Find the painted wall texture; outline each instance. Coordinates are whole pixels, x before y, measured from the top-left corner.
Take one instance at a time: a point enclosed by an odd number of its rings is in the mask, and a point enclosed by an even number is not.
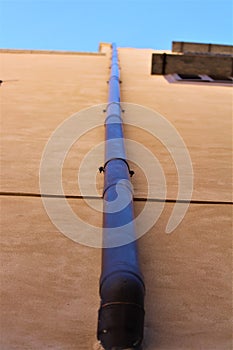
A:
[[[39,349],[72,350],[98,349],[96,338],[97,313],[99,306],[98,284],[101,264],[101,250],[74,242],[61,233],[48,217],[40,198],[39,171],[43,151],[53,131],[73,114],[87,108],[107,102],[110,49],[109,44],[101,44],[101,53],[95,54],[1,51],[0,66],[0,79],[4,81],[0,87],[1,99],[1,317],[1,350]],[[181,223],[170,235],[164,232],[177,196],[178,186],[177,169],[166,147],[148,132],[135,126],[125,125],[125,136],[142,144],[157,157],[163,169],[167,185],[166,203],[163,212],[152,228],[139,239],[140,260],[146,283],[146,311],[144,348],[148,350],[197,350],[230,350],[232,345],[231,330],[232,281],[231,276],[232,240],[231,232],[232,194],[231,180],[232,87],[203,84],[170,84],[162,75],[151,75],[152,49],[118,48],[121,70],[121,101],[143,106],[145,110],[144,119],[148,109],[153,110],[166,118],[173,125],[183,138],[191,157],[194,175],[194,186],[191,205]],[[98,144],[104,140],[104,109],[100,106],[95,109],[98,113],[101,126],[89,131],[72,145],[63,165],[62,180],[65,194],[71,196],[67,199],[73,210],[82,220],[98,227],[102,225],[102,214],[88,206],[80,196],[77,177],[83,158]],[[93,203],[101,201],[103,175],[99,174],[95,164],[103,165],[104,154],[98,149],[94,157],[90,157],[84,183],[84,194],[90,196]],[[148,191],[147,178],[153,178],[151,186],[156,190],[158,186],[153,168],[149,164],[147,175],[135,164],[131,164],[135,171],[132,181],[134,187],[136,216],[142,211]],[[97,191],[93,191],[89,178],[89,168],[95,178]],[[139,163],[144,154],[139,152],[135,155]],[[47,177],[54,173],[52,165]],[[54,151],[55,158],[61,150]]]

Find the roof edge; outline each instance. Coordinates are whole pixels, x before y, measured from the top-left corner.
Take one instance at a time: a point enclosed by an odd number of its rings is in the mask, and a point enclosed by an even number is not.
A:
[[[0,53],[4,53],[23,54],[43,54],[62,55],[72,55],[89,56],[87,55],[94,56],[104,56],[107,54],[104,52],[82,52],[70,51],[52,50],[42,50],[18,49],[8,49],[0,48]]]

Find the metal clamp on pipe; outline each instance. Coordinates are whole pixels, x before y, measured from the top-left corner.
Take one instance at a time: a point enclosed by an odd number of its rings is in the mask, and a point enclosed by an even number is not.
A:
[[[121,106],[120,102],[110,102],[109,104],[108,102],[106,109],[103,110],[103,112],[107,112],[108,108],[112,106],[110,105],[115,105],[119,106],[119,107],[121,110],[121,112],[125,112],[124,111],[121,107]]]
[[[132,177],[133,176],[135,172],[134,171],[130,169],[129,165],[126,159],[120,158],[119,157],[117,158],[108,159],[105,163],[104,166],[99,167],[99,171],[100,173],[104,172],[107,165],[110,161],[117,160],[115,159],[121,160],[127,164],[125,165],[127,165],[130,177]]]
[[[134,172],[129,167],[126,156],[123,131],[123,125],[121,116],[120,95],[120,78],[118,60],[118,52],[115,44],[112,44],[112,51],[111,74],[109,81],[109,90],[108,105],[106,109],[107,114],[105,124],[105,165],[98,170],[104,173],[104,190],[103,194],[104,202],[103,227],[102,270],[100,280],[100,296],[101,300],[98,318],[98,322],[97,337],[105,350],[139,349],[143,340],[144,318],[144,301],[145,287],[139,265],[136,240],[137,239],[134,224],[133,194],[130,179]]]

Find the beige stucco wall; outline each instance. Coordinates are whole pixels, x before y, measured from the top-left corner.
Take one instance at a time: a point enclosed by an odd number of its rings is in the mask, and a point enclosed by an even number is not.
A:
[[[108,48],[104,44],[102,48],[108,55],[86,55],[6,53],[1,54],[1,80],[18,80],[4,83],[1,87],[1,144],[2,152],[1,175],[1,242],[2,246],[1,259],[1,311],[1,348],[5,350],[24,349],[88,350],[97,348],[95,335],[99,302],[98,289],[98,278],[100,273],[101,251],[75,243],[62,235],[49,219],[39,197],[39,169],[42,152],[49,137],[58,125],[75,112],[107,101],[109,63]],[[231,205],[218,203],[202,204],[191,204],[185,218],[172,235],[165,235],[165,228],[173,207],[173,203],[167,203],[161,216],[153,228],[139,240],[140,258],[147,288],[146,301],[145,350],[186,349],[231,349]],[[194,170],[194,186],[193,199],[198,201],[231,202],[231,132],[232,88],[222,86],[169,84],[163,77],[150,75],[152,50],[119,49],[122,83],[121,87],[122,101],[139,104],[159,112],[173,124],[182,136],[190,153]],[[94,145],[104,140],[104,128],[100,127],[82,138],[72,148],[64,164],[63,183],[66,194],[79,195],[80,191],[77,185],[77,172],[83,157]],[[177,194],[177,173],[174,163],[164,147],[145,131],[126,126],[125,135],[142,143],[157,156],[166,174],[168,199],[175,199]],[[89,208],[80,198],[68,200],[74,211],[85,220],[100,227],[102,215]],[[143,198],[147,193],[146,176],[134,165],[137,171],[132,180],[137,198]],[[97,189],[100,197],[103,178],[94,167],[95,161],[90,161],[90,170],[96,172]],[[136,213],[140,212],[145,203],[136,201],[135,206]],[[85,189],[89,196],[93,194],[87,181]],[[97,154],[101,166],[103,161],[103,153]],[[100,120],[104,122],[104,114],[100,114]]]

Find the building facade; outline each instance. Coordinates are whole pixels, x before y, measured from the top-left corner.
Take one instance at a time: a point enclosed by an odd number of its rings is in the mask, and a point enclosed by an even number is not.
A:
[[[81,120],[98,116],[100,126],[83,131],[67,152],[62,168],[62,183],[67,200],[74,213],[84,222],[101,229],[103,213],[92,208],[90,204],[101,203],[103,176],[99,174],[96,164],[103,165],[104,155],[100,148],[88,157],[84,171],[82,192],[78,186],[77,175],[81,168],[83,159],[99,144],[104,141],[104,117],[103,107],[107,101],[111,44],[101,43],[98,53],[1,50],[1,146],[2,150],[1,171],[1,261],[2,265],[1,288],[1,348],[5,350],[27,349],[86,350],[99,348],[96,338],[97,316],[99,305],[98,285],[101,265],[101,249],[75,242],[62,233],[50,219],[43,205],[43,195],[59,204],[59,191],[53,185],[53,162],[63,151],[62,147],[55,149],[47,175],[54,192],[40,193],[40,168],[44,150],[54,131],[75,113],[81,114]],[[144,348],[150,350],[181,349],[230,350],[232,345],[231,326],[232,287],[231,272],[232,244],[232,185],[232,87],[232,48],[220,46],[174,42],[172,51],[157,51],[152,49],[118,48],[121,71],[121,98],[127,115],[135,113],[135,120],[148,120],[152,130],[156,124],[158,115],[163,117],[180,135],[190,155],[193,169],[193,190],[189,207],[180,223],[171,234],[166,234],[166,227],[176,202],[179,185],[177,164],[165,144],[135,122],[125,126],[125,138],[134,140],[148,150],[157,159],[163,170],[166,183],[166,193],[163,210],[154,224],[138,241],[141,266],[146,286]],[[152,164],[147,164],[146,171],[140,164],[144,156],[143,149],[135,151],[132,147],[132,166],[135,171],[132,181],[134,188],[136,217],[142,212],[148,196],[148,179],[151,179],[153,194],[150,199],[156,213],[160,187]],[[58,221],[63,223],[68,219],[58,212]],[[190,175],[183,168],[184,180],[188,183]],[[148,211],[143,218],[144,222],[150,219],[152,212]],[[89,204],[82,198],[88,196]]]

